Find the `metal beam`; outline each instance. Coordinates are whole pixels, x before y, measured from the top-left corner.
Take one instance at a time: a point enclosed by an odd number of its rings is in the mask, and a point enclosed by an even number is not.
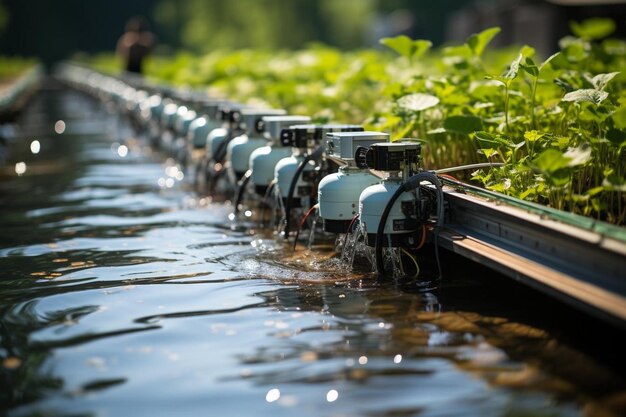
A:
[[[563,223],[554,219],[497,201],[449,189],[444,192],[447,207],[445,227],[439,235],[439,244],[443,247],[498,271],[510,277],[622,327],[626,328],[626,244],[622,241],[593,231]]]

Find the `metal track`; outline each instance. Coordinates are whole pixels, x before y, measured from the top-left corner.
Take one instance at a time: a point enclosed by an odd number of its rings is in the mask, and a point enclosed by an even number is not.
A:
[[[543,213],[539,213],[505,204],[498,200],[467,194],[463,190],[447,189],[444,193],[447,207],[445,227],[440,233],[438,243],[443,247],[484,265],[626,329],[626,243],[609,235],[558,221]]]

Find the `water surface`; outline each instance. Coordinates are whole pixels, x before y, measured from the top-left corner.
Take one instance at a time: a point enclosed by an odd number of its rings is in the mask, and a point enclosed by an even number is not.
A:
[[[20,121],[0,183],[0,408],[10,416],[126,415],[341,416],[614,416],[626,414],[626,387],[621,356],[624,345],[620,333],[510,281],[449,255],[444,257],[445,286],[439,293],[421,294],[408,285],[375,282],[372,278],[319,267],[326,255],[297,251],[229,225],[229,205],[212,203],[195,195],[164,159],[144,146],[121,120],[84,96],[52,89],[41,95]],[[17,177],[13,166],[24,161],[27,172]],[[39,140],[42,149],[35,155],[29,147],[33,140]],[[66,124],[60,134],[54,129],[60,119]]]

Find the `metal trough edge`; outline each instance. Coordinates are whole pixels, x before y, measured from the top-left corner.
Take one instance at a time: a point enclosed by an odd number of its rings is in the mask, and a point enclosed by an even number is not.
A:
[[[574,226],[496,201],[466,194],[453,189],[445,189],[444,193],[447,209],[444,229],[440,231],[438,241],[439,245],[460,255],[493,269],[562,301],[626,329],[626,243],[596,232]]]

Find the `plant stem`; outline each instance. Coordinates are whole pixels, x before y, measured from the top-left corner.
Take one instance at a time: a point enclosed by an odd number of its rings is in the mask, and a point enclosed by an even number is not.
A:
[[[504,105],[505,119],[505,128],[507,133],[509,133],[509,120],[508,116],[509,106],[509,85],[505,83],[505,101]]]
[[[532,128],[534,129],[538,128],[536,126],[535,105],[535,99],[537,84],[538,78],[533,77],[532,79],[531,96],[531,116]]]

